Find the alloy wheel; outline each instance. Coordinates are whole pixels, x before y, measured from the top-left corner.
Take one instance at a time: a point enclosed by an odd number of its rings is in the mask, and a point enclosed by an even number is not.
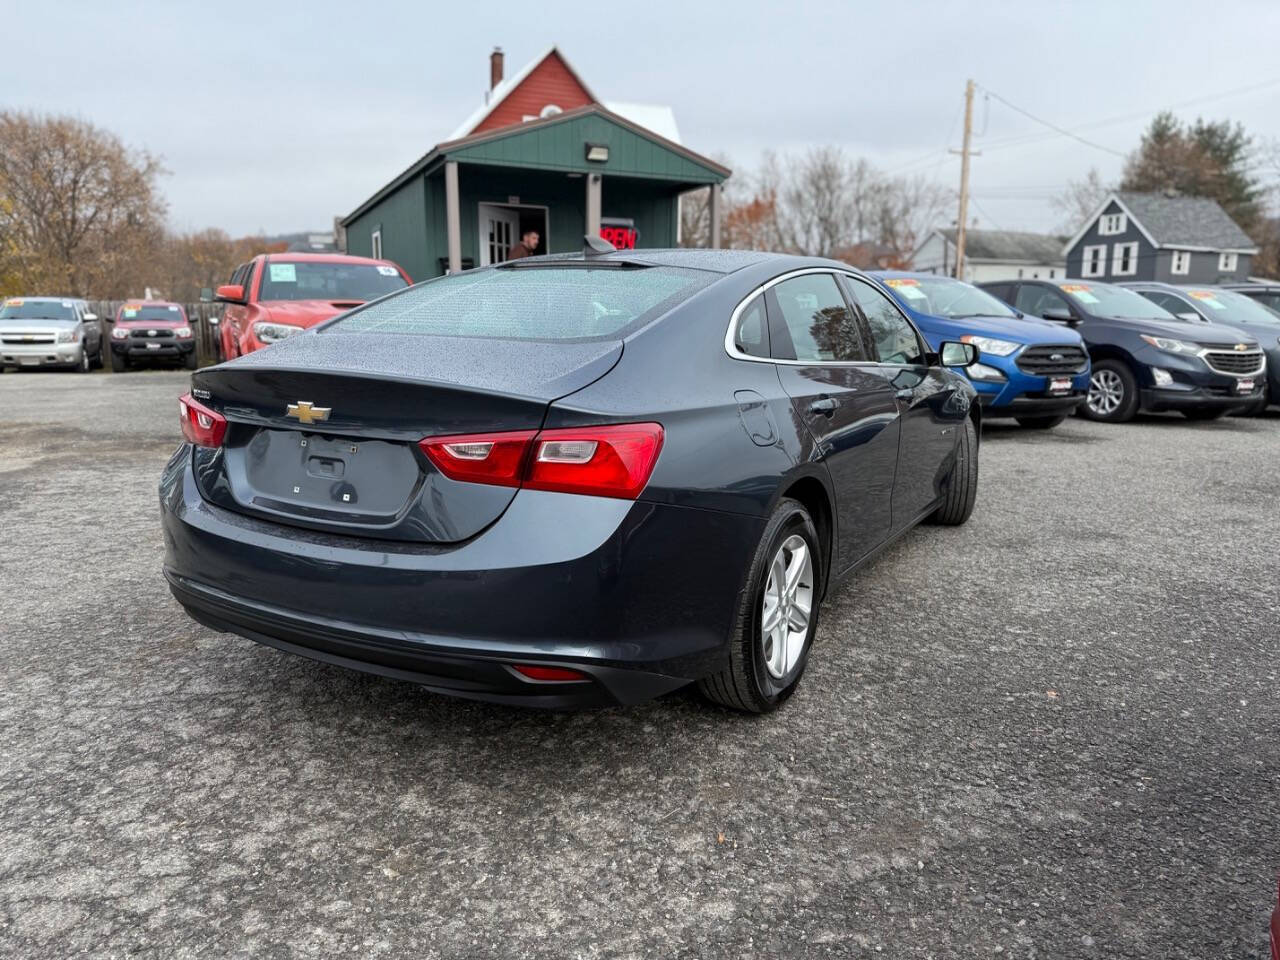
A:
[[[764,663],[770,675],[776,679],[782,679],[793,669],[800,658],[808,635],[812,609],[814,588],[813,562],[809,546],[803,537],[793,533],[781,544],[770,565],[762,602],[761,639]]]
[[[1099,416],[1111,416],[1124,401],[1124,385],[1119,375],[1112,370],[1102,369],[1092,374],[1086,402],[1091,412]]]

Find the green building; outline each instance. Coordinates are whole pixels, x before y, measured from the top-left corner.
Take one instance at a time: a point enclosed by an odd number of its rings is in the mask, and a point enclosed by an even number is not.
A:
[[[584,234],[603,235],[619,246],[670,247],[679,243],[679,195],[698,188],[711,187],[711,246],[719,246],[720,187],[730,170],[593,102],[568,109],[545,109],[544,115],[486,129],[438,145],[342,220],[349,254],[388,258],[404,267],[415,281],[505,260],[508,249],[528,230],[537,230],[541,238],[536,253],[580,251]]]

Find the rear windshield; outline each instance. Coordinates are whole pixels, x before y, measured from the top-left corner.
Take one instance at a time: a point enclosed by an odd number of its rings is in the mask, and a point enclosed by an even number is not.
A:
[[[924,314],[955,319],[979,317],[1014,318],[1018,316],[1011,308],[984,291],[965,282],[941,277],[935,278],[905,278],[891,277],[884,280],[898,298],[912,309]]]
[[[1076,300],[1086,313],[1105,319],[1138,319],[1179,322],[1179,318],[1132,290],[1107,284],[1070,282],[1059,285],[1062,291]]]
[[[15,319],[39,319],[72,320],[76,318],[72,301],[42,300],[26,300],[19,298],[12,298],[5,301],[3,307],[0,307],[0,320]]]
[[[330,331],[348,333],[359,332],[513,339],[576,340],[617,337],[657,316],[712,281],[717,274],[678,268],[558,267],[542,266],[480,270],[460,273],[429,282],[344,317],[328,327]]]
[[[1185,294],[1194,300],[1203,313],[1215,322],[1262,323],[1280,326],[1280,316],[1271,310],[1248,297],[1230,290],[1212,289],[1187,289]]]
[[[148,305],[126,305],[121,308],[119,315],[120,319],[126,321],[143,321],[180,322],[184,320],[183,311],[176,305],[166,305],[162,306]]]
[[[397,269],[387,265],[332,262],[285,262],[269,261],[262,276],[259,301],[321,300],[332,301],[368,301],[406,287],[407,283]]]

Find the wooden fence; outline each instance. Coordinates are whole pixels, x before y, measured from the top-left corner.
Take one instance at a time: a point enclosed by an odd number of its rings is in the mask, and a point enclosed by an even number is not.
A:
[[[198,366],[204,366],[219,362],[220,356],[218,349],[218,325],[210,321],[221,317],[224,307],[222,303],[182,303],[195,338]],[[100,318],[104,348],[104,361],[109,361],[111,323],[124,303],[136,303],[136,300],[117,300],[111,301],[89,300],[91,311]],[[105,362],[104,367],[110,371],[110,362]]]

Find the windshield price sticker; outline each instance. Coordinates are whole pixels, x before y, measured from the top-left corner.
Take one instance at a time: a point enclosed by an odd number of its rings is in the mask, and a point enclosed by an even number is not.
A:
[[[296,268],[296,264],[289,263],[275,264],[269,264],[269,274],[271,282],[282,283],[297,283]]]
[[[1088,285],[1080,284],[1065,284],[1060,288],[1064,291],[1084,303],[1095,303],[1099,302],[1097,297],[1092,294]]]
[[[123,316],[127,318],[132,318],[137,316],[138,312],[138,308],[134,307],[125,307],[123,311]]]
[[[884,281],[898,293],[909,299],[927,299],[926,295],[919,288],[919,282],[912,278],[892,278]]]
[[[20,299],[8,299],[5,305],[11,307],[20,307],[23,305],[24,301]]]
[[[395,267],[379,265],[377,268],[379,274],[383,276],[393,277],[398,276],[398,272]]]
[[[1225,309],[1225,305],[1216,298],[1215,294],[1211,291],[1189,291],[1189,296],[1214,308],[1220,310]]]

